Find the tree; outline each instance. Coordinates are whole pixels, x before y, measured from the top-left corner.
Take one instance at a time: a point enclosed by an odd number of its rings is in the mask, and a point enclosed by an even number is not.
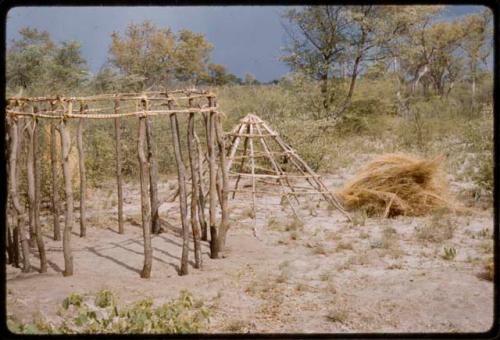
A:
[[[208,82],[212,85],[224,85],[228,83],[229,81],[227,71],[225,66],[220,64],[213,64],[213,63],[208,65],[207,70],[208,68],[208,79],[207,77]]]
[[[90,86],[93,90],[93,92],[102,93],[109,93],[115,91],[120,91],[122,83],[122,80],[113,68],[107,66],[102,68],[95,76],[92,80]]]
[[[115,31],[112,35],[112,41],[109,51],[109,61],[116,67],[129,83],[139,90],[156,85],[171,85],[176,78],[182,81],[191,81],[196,83],[206,73],[206,65],[212,46],[202,35],[186,30],[180,31],[177,37],[169,28],[159,28],[148,20],[140,24],[130,24],[123,37]]]
[[[178,80],[193,82],[196,84],[204,77],[206,77],[206,68],[210,53],[213,48],[213,45],[206,41],[203,34],[199,34],[186,30],[181,30],[178,37],[175,55],[176,59],[176,76]]]
[[[429,77],[436,93],[442,97],[445,95],[445,89],[446,83],[449,83],[450,91],[460,74],[461,58],[455,55],[462,42],[464,35],[461,25],[457,22],[440,22],[432,25],[425,33],[428,44],[433,52],[429,60]]]
[[[81,47],[79,43],[75,41],[66,41],[68,42],[63,42],[61,47],[57,49],[51,64],[49,86],[54,91],[68,93],[77,89],[83,82],[86,78],[88,72],[86,62],[81,53]]]
[[[476,93],[476,82],[479,63],[481,61],[485,62],[492,50],[492,17],[490,9],[485,9],[482,13],[466,16],[462,23],[464,32],[466,32],[465,40],[462,46],[467,56],[470,76],[472,104],[472,108],[474,111],[476,105],[475,101]]]
[[[365,64],[380,60],[388,57],[391,43],[400,34],[405,31],[413,19],[406,7],[402,8],[395,6],[368,6],[309,6],[300,11],[292,10],[286,12],[285,16],[292,25],[287,29],[292,41],[284,50],[289,53],[282,58],[293,70],[307,75],[313,79],[320,81],[320,87],[323,100],[323,107],[330,117],[340,116],[350,104],[353,96],[357,79]],[[339,85],[344,78],[347,69],[349,75],[348,80],[349,84],[347,92],[343,94]],[[336,102],[337,106],[335,110],[331,110],[331,105]]]
[[[22,37],[18,40],[13,40],[11,46],[7,52],[6,73],[7,87],[9,91],[18,91],[19,88],[31,95],[41,95],[52,92],[68,93],[83,85],[87,72],[87,67],[84,59],[81,54],[80,46],[77,42],[71,41],[64,42],[59,46],[52,42],[48,32],[24,27],[19,32]]]
[[[47,76],[50,60],[54,53],[56,48],[47,31],[38,32],[40,31],[26,27],[19,31],[21,38],[18,40],[13,40],[11,47],[7,50],[6,67],[6,81],[8,89],[15,91],[20,88],[24,90],[40,90],[45,81],[49,77]]]
[[[291,25],[287,26],[287,32],[291,40],[284,50],[289,53],[281,58],[294,71],[305,74],[313,79],[320,81],[324,109],[328,110],[334,99],[335,93],[332,88],[331,79],[335,70],[335,62],[340,62],[345,56],[346,29],[348,24],[346,17],[346,6],[309,6],[300,11],[295,9],[285,12],[284,16]]]
[[[159,28],[149,21],[145,21],[140,24],[129,24],[123,38],[118,32],[113,32],[111,36],[112,40],[109,50],[109,60],[112,65],[116,66],[122,74],[142,89],[156,83],[168,83],[172,80],[175,66],[175,35],[169,28]]]

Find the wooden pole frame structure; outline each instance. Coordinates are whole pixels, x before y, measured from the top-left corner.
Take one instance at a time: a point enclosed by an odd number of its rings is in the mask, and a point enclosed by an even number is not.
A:
[[[50,96],[46,97],[12,97],[7,99],[6,118],[8,124],[9,160],[8,166],[9,182],[10,221],[15,226],[6,231],[9,241],[9,261],[16,262],[14,245],[20,245],[24,271],[31,270],[25,214],[18,190],[18,156],[20,152],[20,122],[32,122],[29,138],[30,157],[28,166],[33,167],[34,180],[30,179],[29,211],[32,217],[31,223],[38,246],[42,273],[48,267],[39,223],[40,189],[39,148],[37,134],[39,122],[46,121],[50,126],[51,193],[54,240],[61,240],[59,185],[64,184],[64,228],[62,234],[64,265],[63,276],[72,276],[75,271],[73,260],[71,236],[75,219],[73,195],[73,184],[69,164],[69,156],[71,148],[71,134],[74,127],[70,122],[76,118],[75,137],[79,159],[80,191],[80,236],[84,237],[87,232],[86,180],[84,138],[85,121],[91,119],[106,119],[114,121],[116,171],[118,195],[118,233],[124,233],[122,173],[121,126],[122,119],[136,117],[139,122],[137,145],[137,155],[139,162],[142,224],[144,248],[144,264],[139,276],[146,278],[151,277],[153,257],[152,234],[159,232],[158,195],[157,187],[158,175],[152,117],[169,116],[173,143],[178,172],[179,196],[183,240],[179,274],[184,275],[188,273],[190,226],[194,243],[195,268],[202,268],[201,241],[208,239],[206,230],[210,230],[210,258],[218,258],[219,250],[223,249],[229,218],[229,211],[227,206],[229,177],[225,147],[225,140],[215,95],[207,91],[185,90],[109,94],[83,97]],[[196,131],[196,121],[200,119],[205,128],[207,143],[201,143]],[[210,175],[207,192],[203,187],[205,171]],[[220,202],[217,198],[217,172],[220,172]],[[221,211],[221,225],[216,225],[216,209]],[[181,142],[186,137],[188,148],[183,150]],[[186,185],[188,173],[192,179],[188,190]],[[205,219],[207,196],[209,222]],[[57,151],[57,142],[61,143],[60,157]],[[184,163],[183,152],[187,153],[188,163]],[[187,126],[184,135],[179,126]],[[189,215],[187,200],[191,195]],[[58,171],[62,167],[62,182]],[[186,121],[186,125],[179,123],[179,119]],[[205,159],[209,169],[204,168]]]
[[[295,216],[300,219],[296,205],[299,203],[298,196],[305,195],[320,195],[333,207],[342,213],[352,223],[351,217],[342,206],[333,193],[329,190],[321,179],[293,149],[283,141],[279,135],[269,127],[267,123],[254,114],[249,114],[239,121],[241,122],[225,137],[233,137],[232,143],[229,149],[229,159],[227,163],[230,176],[237,177],[232,191],[234,200],[236,192],[243,192],[250,193],[252,198],[252,210],[255,215],[255,197],[257,193],[273,194],[277,191],[260,191],[256,189],[256,181],[258,180],[267,184],[274,184],[265,180],[274,180],[279,188],[279,195],[286,199]],[[286,173],[276,160],[274,155],[282,155],[288,158],[298,174]],[[240,190],[238,186],[241,178],[250,178],[252,190]],[[266,159],[272,167],[269,169],[256,165],[256,159]],[[309,186],[305,187],[292,184],[290,179],[305,179]],[[229,171],[235,159],[241,159],[238,170],[233,173]],[[255,152],[253,143],[254,139],[259,139],[263,152]],[[245,139],[243,152],[238,156],[236,155],[240,139]],[[250,172],[244,172],[244,166],[248,158],[250,161]],[[272,151],[269,142],[273,142],[279,151]],[[247,144],[251,146],[248,154]],[[259,173],[255,170],[264,171],[264,173]]]

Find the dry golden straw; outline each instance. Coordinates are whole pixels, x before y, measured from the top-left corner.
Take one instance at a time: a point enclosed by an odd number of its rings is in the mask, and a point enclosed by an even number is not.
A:
[[[362,167],[353,179],[346,183],[338,193],[347,209],[365,209],[369,216],[376,215],[386,217],[390,217],[399,215],[416,216],[424,215],[436,210],[445,209],[454,210],[456,206],[450,195],[445,175],[441,167],[442,157],[438,157],[432,160],[422,159],[406,154],[387,154],[379,157]]]

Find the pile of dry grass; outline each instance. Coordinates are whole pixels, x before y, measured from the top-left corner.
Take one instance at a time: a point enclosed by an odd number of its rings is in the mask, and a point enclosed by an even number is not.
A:
[[[345,184],[338,193],[347,209],[364,209],[369,216],[377,215],[385,217],[390,217],[400,215],[415,216],[424,215],[437,210],[448,209],[454,209],[455,205],[449,193],[448,186],[444,173],[441,168],[442,158],[440,157],[431,160],[419,159],[413,156],[402,154],[385,154],[362,167],[353,179]]]

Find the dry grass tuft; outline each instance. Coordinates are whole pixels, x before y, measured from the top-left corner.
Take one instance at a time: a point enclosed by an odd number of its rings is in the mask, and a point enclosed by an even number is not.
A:
[[[399,215],[418,216],[427,214],[438,209],[455,209],[456,207],[448,191],[448,186],[444,173],[441,168],[442,158],[440,157],[431,160],[421,159],[405,154],[385,154],[364,166],[356,175],[354,179],[346,183],[339,193],[347,209],[365,209],[369,216],[377,215],[385,217],[391,217]]]
[[[478,278],[490,281],[493,281],[494,275],[494,264],[493,257],[492,257],[487,260],[487,261],[483,266],[483,271],[477,274],[477,276]]]
[[[430,218],[427,222],[420,226],[415,228],[415,233],[416,237],[419,241],[428,242],[434,242],[439,243],[452,238],[453,237],[456,226],[451,219],[445,218],[440,214],[436,214]]]

